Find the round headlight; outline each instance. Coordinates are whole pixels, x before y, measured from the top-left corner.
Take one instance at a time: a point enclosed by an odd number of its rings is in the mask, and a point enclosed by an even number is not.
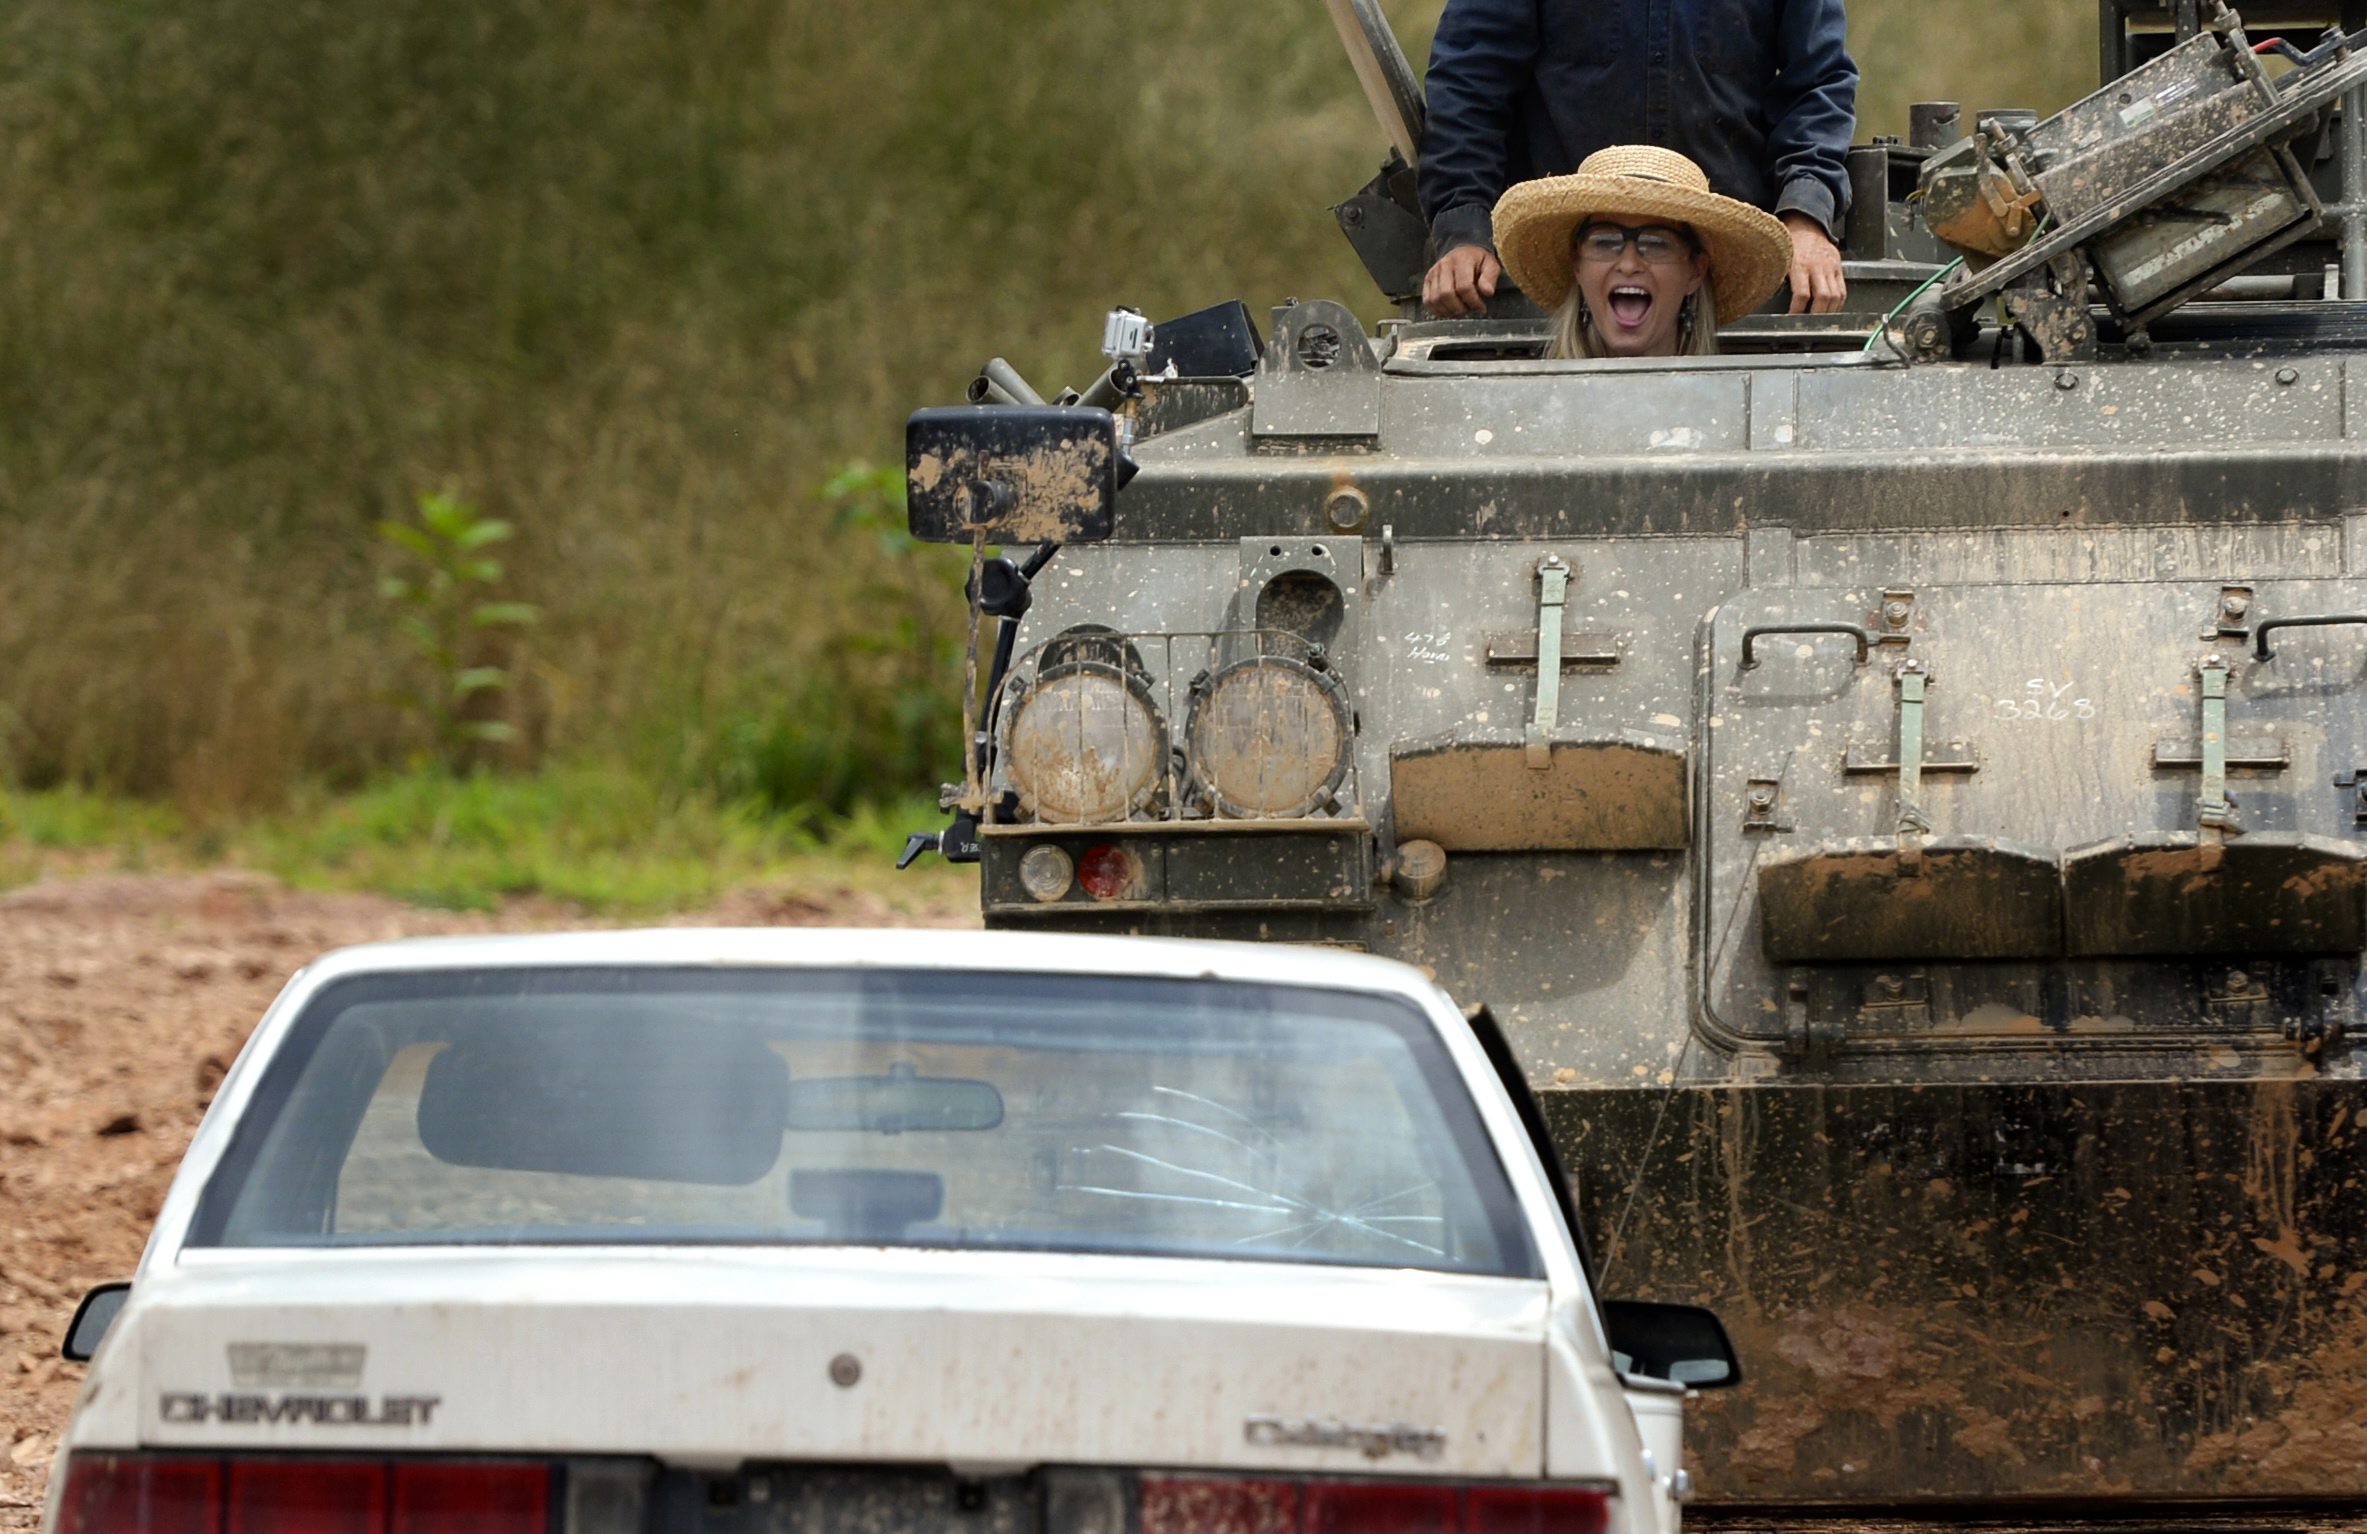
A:
[[[1165,728],[1139,681],[1121,667],[1096,660],[1078,660],[1041,672],[1015,704],[1002,753],[1024,813],[1049,823],[1102,823],[1124,820],[1150,803],[1164,782],[1168,750]]]
[[[1020,859],[1018,873],[1021,886],[1030,897],[1041,903],[1055,902],[1066,896],[1074,883],[1074,864],[1068,853],[1057,846],[1039,844],[1029,849]]]
[[[1287,818],[1305,815],[1329,803],[1347,768],[1351,733],[1349,714],[1338,679],[1304,662],[1283,656],[1250,657],[1221,667],[1195,686],[1186,731],[1192,780],[1220,815],[1232,818]]]

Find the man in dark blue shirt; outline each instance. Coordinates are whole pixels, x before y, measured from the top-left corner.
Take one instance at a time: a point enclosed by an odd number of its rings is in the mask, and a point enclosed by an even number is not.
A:
[[[1854,128],[1857,70],[1846,49],[1843,0],[1449,0],[1434,39],[1427,81],[1428,118],[1418,181],[1437,259],[1424,284],[1425,306],[1443,317],[1483,312],[1501,273],[1490,238],[1490,210],[1507,187],[1522,180],[1569,173],[1589,154],[1615,143],[1647,143],[1677,150],[1702,165],[1716,191],[1776,212],[1792,234],[1792,312],[1837,310],[1846,296],[1837,241],[1849,194],[1843,159]]]

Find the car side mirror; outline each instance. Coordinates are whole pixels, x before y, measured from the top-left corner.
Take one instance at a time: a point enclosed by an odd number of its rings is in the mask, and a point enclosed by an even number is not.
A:
[[[84,1296],[70,1322],[61,1346],[61,1355],[69,1361],[87,1362],[94,1356],[101,1342],[128,1300],[132,1286],[127,1280],[98,1285]]]
[[[1610,1345],[1625,1373],[1666,1380],[1700,1390],[1730,1387],[1742,1381],[1742,1368],[1726,1331],[1714,1312],[1699,1306],[1635,1301],[1604,1301],[1602,1308]]]
[[[909,418],[907,430],[908,525],[913,537],[926,542],[1044,544],[1105,541],[1112,536],[1116,495],[1136,467],[1123,450],[1117,420],[1108,410],[1077,406],[964,406],[920,410]]]

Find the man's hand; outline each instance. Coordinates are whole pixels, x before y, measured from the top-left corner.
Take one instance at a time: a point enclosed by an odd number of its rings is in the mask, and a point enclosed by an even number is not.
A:
[[[1432,316],[1448,318],[1486,314],[1486,300],[1495,294],[1502,268],[1494,253],[1481,246],[1461,246],[1446,253],[1431,267],[1424,280],[1423,304]],[[1834,270],[1838,273],[1837,255]]]
[[[1793,252],[1789,277],[1791,313],[1828,313],[1842,308],[1847,291],[1839,250],[1819,222],[1805,212],[1787,211],[1779,216],[1790,234]]]

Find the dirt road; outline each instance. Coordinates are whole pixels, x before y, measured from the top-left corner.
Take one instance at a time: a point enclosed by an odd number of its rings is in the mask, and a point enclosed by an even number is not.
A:
[[[564,910],[527,904],[490,917],[423,910],[376,897],[293,892],[256,875],[218,874],[48,880],[0,895],[0,1531],[28,1530],[36,1522],[55,1445],[71,1408],[82,1370],[57,1359],[57,1342],[78,1298],[91,1284],[129,1275],[189,1136],[244,1037],[292,971],[319,953],[351,943],[414,935],[585,926]],[[899,909],[861,890],[747,891],[674,924],[973,926],[975,910],[942,898]]]

